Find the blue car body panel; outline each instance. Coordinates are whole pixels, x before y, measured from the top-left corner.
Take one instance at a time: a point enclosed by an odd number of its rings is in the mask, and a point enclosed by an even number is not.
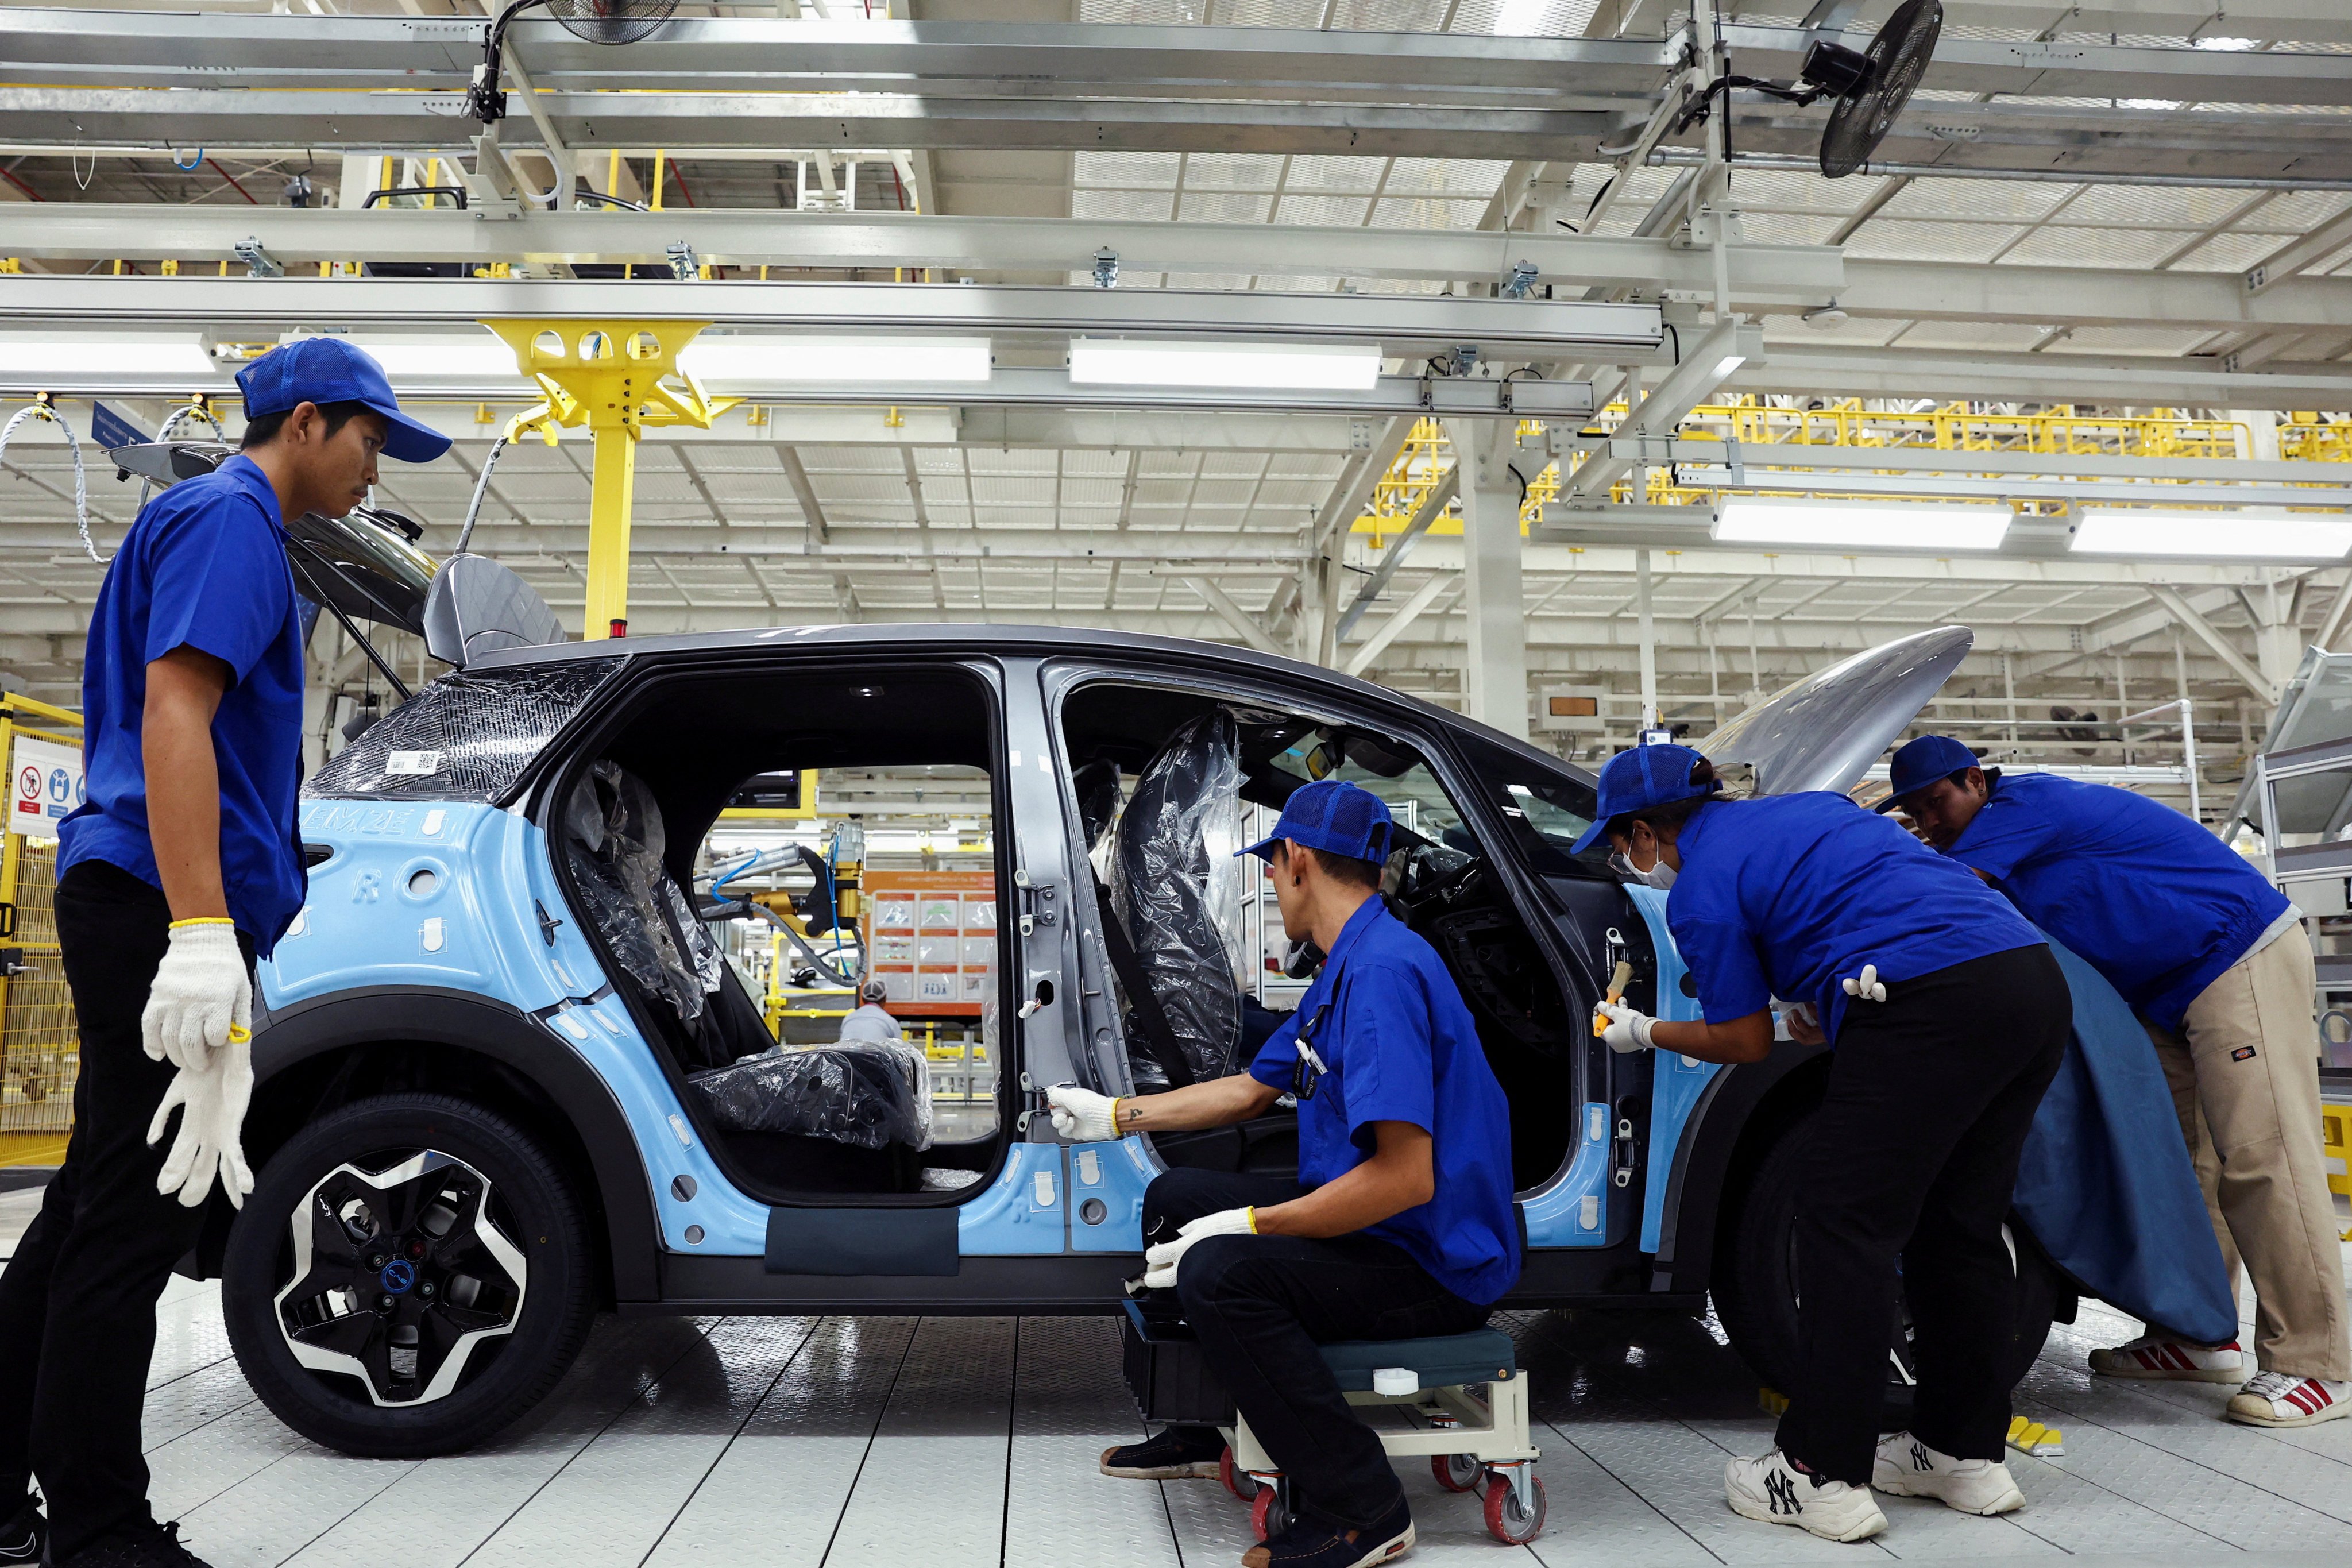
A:
[[[1665,1051],[1655,1051],[1639,1247],[1643,1252],[1655,1253],[1661,1245],[1665,1201],[1672,1181],[1684,1128],[1709,1082],[1722,1070],[1721,1066]],[[1664,912],[1667,894],[1662,889],[1630,885],[1625,889],[1651,931],[1657,964],[1655,1016],[1672,1020],[1696,1020],[1702,1016],[1697,999],[1684,993],[1683,981],[1688,971],[1668,932]]]

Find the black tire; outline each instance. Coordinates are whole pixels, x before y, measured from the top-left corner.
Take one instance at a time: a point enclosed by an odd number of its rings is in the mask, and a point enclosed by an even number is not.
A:
[[[591,1248],[579,1205],[559,1170],[527,1132],[500,1116],[452,1097],[398,1093],[355,1102],[327,1113],[270,1157],[231,1230],[223,1268],[223,1303],[231,1345],[243,1372],[266,1405],[293,1430],[326,1447],[361,1458],[416,1458],[461,1450],[490,1437],[540,1402],[572,1363],[592,1322]],[[298,1332],[307,1354],[347,1362],[349,1369],[318,1370],[297,1359]]]
[[[1717,1318],[1732,1346],[1769,1387],[1785,1394],[1796,1384],[1799,1357],[1798,1321],[1800,1293],[1793,1247],[1795,1222],[1801,1196],[1800,1168],[1813,1118],[1810,1113],[1786,1128],[1760,1160],[1742,1189],[1731,1195],[1720,1232],[1711,1291]],[[2056,1285],[2035,1247],[2012,1240],[2011,1252],[2017,1266],[2015,1318],[2004,1371],[2011,1387],[2022,1379],[2045,1342],[2056,1308]],[[1912,1392],[1911,1331],[1907,1310],[1898,1308],[1896,1321],[1889,1325],[1889,1371],[1880,1430],[1905,1430],[1910,1421]]]

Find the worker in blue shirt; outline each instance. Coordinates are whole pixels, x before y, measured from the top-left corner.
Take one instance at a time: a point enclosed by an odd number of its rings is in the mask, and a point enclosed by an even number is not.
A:
[[[2265,1426],[2308,1426],[2352,1414],[2352,1332],[2323,1150],[2313,951],[2297,910],[2257,869],[2191,817],[2129,791],[2042,773],[2001,774],[1950,737],[1924,736],[1895,752],[1888,808],[1902,807],[1929,843],[2006,891],[2022,912],[2099,971],[2140,1016],[2164,1069],[2235,1289],[2242,1258],[2256,1287],[2256,1370],[2247,1377],[2239,1344],[2201,1345],[2156,1323],[2128,1344],[2091,1352],[2095,1372],[2125,1378],[2243,1384],[2224,1409],[2229,1419]]]
[[[211,474],[175,484],[143,507],[109,567],[90,617],[83,679],[87,803],[62,822],[54,914],[79,1027],[80,1064],[68,1152],[0,1280],[0,1545],[65,1568],[189,1568],[197,1562],[151,1513],[140,1426],[158,1300],[173,1265],[196,1243],[215,1179],[233,1204],[253,1189],[238,1137],[250,1087],[250,963],[286,931],[306,892],[296,821],[304,685],[302,626],[281,528],[289,516],[347,513],[374,483],[378,453],[415,462],[438,457],[449,440],[402,415],[379,366],[347,342],[316,337],[277,349],[239,373],[247,420],[241,451]],[[177,1132],[168,1152],[157,1147],[176,1114]]]
[[[2011,1380],[2001,1370],[2014,1317],[2013,1262],[2002,1232],[2028,1129],[2069,1039],[2072,1004],[2063,973],[2039,932],[1978,879],[1843,795],[1816,792],[1736,801],[1722,796],[1710,763],[1690,748],[1659,743],[1619,753],[1601,770],[1596,821],[1577,849],[1607,835],[1622,876],[1667,889],[1666,923],[1696,985],[1702,1021],[1656,1021],[1622,1004],[1605,1005],[1607,1044],[1620,1052],[1654,1047],[1719,1063],[1759,1062],[1772,1049],[1775,996],[1791,1005],[1790,1032],[1801,1040],[1834,1046],[1822,1102],[1809,1124],[1796,1225],[1796,1275],[1801,1281],[1799,1373],[1771,1454],[1728,1462],[1726,1496],[1742,1516],[1849,1542],[1886,1528],[1872,1490],[1934,1497],[1971,1514],[2005,1513],[2024,1500],[2002,1461]],[[1908,1301],[1916,1333],[1916,1384],[1912,1430],[1880,1441],[1878,1423],[1898,1292]]]
[[[1350,1410],[1317,1343],[1463,1333],[1477,1328],[1520,1272],[1507,1104],[1480,1047],[1472,1016],[1437,952],[1388,912],[1377,893],[1392,827],[1385,804],[1352,784],[1324,779],[1295,790],[1269,837],[1240,852],[1264,858],[1288,937],[1312,940],[1328,957],[1293,1016],[1268,1038],[1246,1072],[1150,1096],[1116,1099],[1065,1085],[1048,1091],[1056,1130],[1076,1141],[1231,1125],[1267,1113],[1284,1093],[1297,1100],[1298,1180],[1179,1168],[1156,1177],[1144,1195],[1145,1287],[1174,1289],[1207,1358],[1261,1443],[1289,1479],[1297,1517],[1288,1529],[1244,1555],[1245,1568],[1349,1568],[1402,1554],[1415,1539],[1404,1494],[1375,1436]],[[1104,1473],[1143,1479],[1215,1475],[1223,1443],[1214,1427],[1176,1427],[1103,1455]]]

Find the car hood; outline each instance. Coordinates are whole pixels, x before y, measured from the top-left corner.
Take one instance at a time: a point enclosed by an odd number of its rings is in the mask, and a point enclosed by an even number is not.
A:
[[[1947,626],[1918,633],[1858,653],[1778,691],[1696,743],[1696,749],[1718,764],[1743,763],[1752,769],[1758,795],[1777,795],[1812,790],[1846,791],[1879,759],[1961,663],[1973,646],[1973,631],[1964,626]]]

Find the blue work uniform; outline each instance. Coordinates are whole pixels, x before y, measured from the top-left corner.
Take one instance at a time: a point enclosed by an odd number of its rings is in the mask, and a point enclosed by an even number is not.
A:
[[[1432,1134],[1434,1189],[1431,1199],[1362,1231],[1401,1247],[1443,1286],[1474,1304],[1492,1303],[1515,1284],[1522,1264],[1513,1192],[1509,1108],[1481,1048],[1472,1016],[1435,950],[1391,914],[1375,896],[1350,916],[1295,1014],[1269,1037],[1248,1070],[1258,1081],[1286,1091],[1298,1090],[1299,1182],[1312,1188],[1335,1180],[1375,1152],[1375,1121],[1410,1122]],[[1302,1037],[1323,1066],[1302,1074]]]
[[[144,507],[108,570],[92,613],[83,681],[87,802],[61,823],[58,875],[85,859],[110,863],[160,889],[162,884],[149,829],[142,733],[149,663],[184,646],[215,656],[233,673],[211,725],[220,794],[221,868],[229,915],[266,957],[305,900],[306,875],[297,828],[304,672],[301,626],[276,494],[258,466],[237,455],[212,473],[176,484]]]
[[[1990,797],[1946,854],[1995,879],[2023,913],[2100,972],[2136,1012],[2167,1030],[2179,1031],[2188,1006],[2289,911],[2290,902],[2240,855],[2189,816],[2130,791],[2042,773],[2021,773],[1993,780]]]
[[[1772,997],[1810,1002],[1832,1043],[1848,999],[1839,984],[1870,964],[1890,984],[2000,952],[2042,944],[2043,938],[2004,900],[1967,870],[1938,856],[1896,825],[1835,793],[1808,792],[1704,805],[1685,825],[1675,842],[1681,863],[1665,906],[1669,929],[1696,981],[1706,1021],[1718,1025],[1764,1010]]]

